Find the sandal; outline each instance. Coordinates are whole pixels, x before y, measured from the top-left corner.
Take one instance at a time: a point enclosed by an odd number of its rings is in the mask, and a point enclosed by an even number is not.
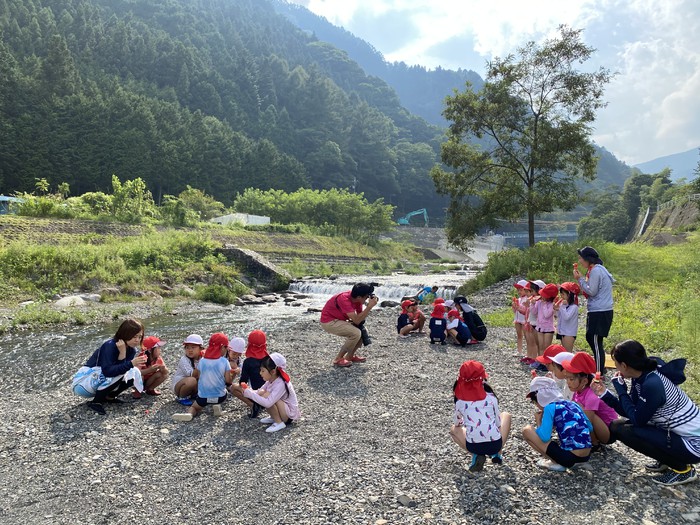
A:
[[[148,395],[153,396],[157,396],[161,395],[161,391],[154,389],[148,389],[144,392]]]
[[[142,393],[136,390],[133,390],[132,393],[132,398],[135,399],[141,399],[142,397]]]
[[[346,359],[343,358],[341,359],[333,362],[333,365],[337,367],[350,367],[352,364],[352,362]]]
[[[363,363],[367,361],[366,357],[359,356],[355,355],[350,360],[351,362],[355,363]]]

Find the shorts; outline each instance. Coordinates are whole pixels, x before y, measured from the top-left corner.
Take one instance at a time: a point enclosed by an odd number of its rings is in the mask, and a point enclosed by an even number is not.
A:
[[[472,443],[467,441],[465,445],[468,451],[473,454],[490,456],[499,453],[503,446],[501,437],[495,441]]]
[[[564,337],[573,337],[573,338],[575,341],[577,337],[576,335],[572,336],[563,336],[562,335],[557,333],[556,335],[556,339],[558,340],[562,340],[563,338]]]
[[[590,456],[581,457],[574,454],[570,451],[562,449],[556,442],[550,442],[546,450],[546,455],[557,463],[565,467],[570,468],[579,463],[584,463],[588,461]]]
[[[613,310],[608,311],[594,312],[588,312],[586,320],[586,334],[592,334],[607,338],[613,319]]]
[[[547,334],[553,334],[556,332],[552,331],[542,331],[537,328],[536,330],[538,333]]]
[[[205,407],[209,404],[214,405],[223,403],[227,398],[227,394],[218,398],[204,398],[197,396],[195,400],[197,404],[201,407]]]

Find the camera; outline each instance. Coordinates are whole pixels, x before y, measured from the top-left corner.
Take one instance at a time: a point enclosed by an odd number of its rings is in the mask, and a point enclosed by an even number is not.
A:
[[[373,293],[369,295],[369,298],[372,299],[376,298],[376,295]]]
[[[361,330],[361,338],[363,346],[368,346],[372,344],[372,340],[365,326],[365,322],[364,321],[358,325],[354,325]]]

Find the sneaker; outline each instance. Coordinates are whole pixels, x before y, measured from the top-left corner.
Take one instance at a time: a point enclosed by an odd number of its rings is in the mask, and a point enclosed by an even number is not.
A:
[[[549,459],[543,458],[536,463],[538,467],[558,472],[565,472],[567,468]]]
[[[186,406],[190,406],[193,404],[193,400],[189,398],[177,398],[176,402],[177,401],[180,404]]]
[[[471,463],[469,467],[469,472],[477,472],[482,470],[486,460],[486,455],[481,455],[473,454],[472,457]]]
[[[653,463],[649,463],[644,465],[645,469],[650,472],[658,473],[665,472],[668,468],[667,466],[663,464],[659,461],[654,461]]]
[[[86,406],[100,415],[106,415],[106,412],[102,404],[98,402],[89,402]]]
[[[172,415],[172,417],[174,421],[181,422],[187,422],[192,421],[193,417],[193,415],[189,413],[177,413]]]
[[[271,417],[267,417],[260,419],[260,423],[263,424],[270,424],[274,423],[274,419]]]
[[[355,355],[351,358],[350,357],[350,361],[354,363],[363,363],[367,361],[366,357]]]
[[[498,453],[490,456],[493,464],[499,464],[499,465],[503,463],[503,458],[501,454],[499,453]]]
[[[680,472],[669,468],[668,471],[658,476],[652,478],[652,481],[658,484],[669,486],[679,485],[695,481],[697,477],[696,469],[690,465],[685,472]]]
[[[224,414],[223,413],[221,405],[217,404],[212,407],[213,415],[216,417],[220,417]]]
[[[286,425],[283,421],[279,423],[275,423],[269,426],[265,431],[268,433],[273,433],[283,429],[287,426]]]

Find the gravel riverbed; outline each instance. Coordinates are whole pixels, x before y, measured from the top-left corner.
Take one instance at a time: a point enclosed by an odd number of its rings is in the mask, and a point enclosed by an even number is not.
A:
[[[93,413],[66,385],[46,393],[30,389],[23,377],[6,370],[0,388],[3,404],[0,432],[0,524],[109,524],[342,523],[375,524],[413,523],[544,524],[618,523],[673,524],[700,521],[700,482],[673,488],[658,487],[644,473],[645,458],[618,443],[577,470],[564,473],[546,472],[535,467],[536,456],[519,436],[521,428],[533,420],[532,408],[524,399],[531,373],[515,359],[513,328],[491,328],[486,343],[468,348],[430,345],[426,336],[397,339],[394,329],[397,308],[377,308],[367,322],[374,342],[366,351],[367,363],[337,370],[330,365],[341,341],[320,330],[317,313],[304,314],[292,329],[271,338],[268,350],[285,353],[303,413],[299,424],[269,435],[258,421],[249,419],[243,406],[231,400],[224,405],[224,417],[216,418],[208,411],[190,423],[175,423],[170,416],[181,411],[167,382],[160,397],[145,397],[118,406],[108,405],[106,418]],[[482,473],[470,474],[468,457],[447,436],[453,409],[451,387],[465,358],[483,361],[503,411],[513,413],[513,432],[504,449],[504,465],[487,464]],[[470,298],[481,313],[504,305],[510,283],[503,283]],[[176,350],[166,354],[167,365],[173,370],[180,353]],[[26,351],[32,351],[30,334],[21,334],[27,341]]]

